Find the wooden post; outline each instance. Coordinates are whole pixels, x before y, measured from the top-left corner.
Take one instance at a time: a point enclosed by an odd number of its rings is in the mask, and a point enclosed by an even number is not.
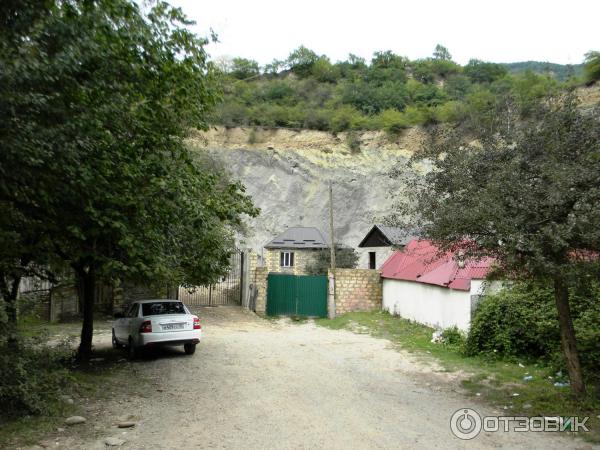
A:
[[[336,267],[335,250],[334,227],[333,210],[333,202],[332,185],[330,181],[329,186],[329,205],[330,239],[330,246],[331,268],[334,272]]]
[[[334,225],[333,212],[333,201],[332,184],[330,180],[329,187],[329,219],[330,225],[330,248],[331,268],[329,276],[328,285],[328,318],[331,319],[335,318],[335,270],[336,266],[335,253]]]

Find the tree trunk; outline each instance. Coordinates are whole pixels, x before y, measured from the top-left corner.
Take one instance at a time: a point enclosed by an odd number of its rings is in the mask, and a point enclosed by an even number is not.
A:
[[[577,349],[575,331],[573,325],[569,303],[569,293],[567,284],[562,276],[558,275],[554,279],[554,290],[556,306],[558,311],[562,348],[567,365],[570,381],[571,389],[575,395],[580,396],[585,395],[585,385],[583,380],[581,367]]]
[[[89,361],[92,351],[93,328],[96,280],[94,268],[90,267],[88,271],[80,270],[77,271],[78,283],[81,286],[78,290],[83,296],[80,303],[82,306],[83,319],[80,344],[78,351],[78,358],[82,361]]]
[[[18,276],[12,279],[11,285],[7,293],[4,297],[5,305],[5,309],[7,316],[8,324],[8,344],[13,347],[17,346],[18,339],[17,326],[17,301],[18,291],[21,279],[22,277]]]

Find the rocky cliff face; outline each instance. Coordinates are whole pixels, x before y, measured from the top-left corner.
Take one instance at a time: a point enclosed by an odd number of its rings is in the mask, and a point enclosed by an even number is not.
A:
[[[412,168],[407,165],[410,156],[424,144],[426,135],[422,129],[414,128],[407,130],[393,142],[382,132],[367,132],[349,135],[341,133],[336,136],[326,132],[287,129],[263,130],[218,127],[205,132],[199,132],[188,141],[196,149],[206,151],[229,170],[234,178],[241,180],[261,211],[260,216],[249,221],[249,229],[241,244],[260,252],[265,243],[290,226],[316,226],[325,232],[329,232],[328,199],[328,187],[330,180],[333,185],[336,241],[355,248],[374,223],[378,223],[390,213],[396,200],[405,194],[406,178],[427,169],[417,166]],[[600,83],[592,86],[576,89],[583,109],[590,110],[600,104]],[[366,267],[366,255],[362,255],[361,267]],[[393,169],[399,176],[389,176]]]
[[[328,133],[313,131],[232,129],[216,128],[196,135],[189,141],[192,147],[205,150],[227,167],[235,178],[241,180],[261,211],[260,216],[249,221],[249,231],[242,244],[259,252],[265,243],[290,226],[315,226],[328,233],[329,228],[328,203],[328,187],[330,180],[333,185],[335,233],[337,241],[355,248],[373,224],[378,222],[391,212],[396,199],[404,193],[406,177],[414,172],[407,164],[409,156],[424,142],[425,134],[416,128],[407,131],[392,143],[383,132],[370,132],[349,136],[342,133],[335,136]],[[400,177],[390,177],[391,169],[399,169]]]

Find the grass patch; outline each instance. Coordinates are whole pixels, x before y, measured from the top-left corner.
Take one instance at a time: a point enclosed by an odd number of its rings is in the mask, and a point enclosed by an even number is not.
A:
[[[144,375],[141,366],[147,361],[132,362],[126,361],[126,354],[122,351],[117,351],[107,348],[94,353],[95,362],[82,366],[72,366],[69,371],[69,385],[60,393],[74,400],[74,404],[69,404],[62,400],[54,401],[47,405],[48,413],[37,416],[25,416],[12,420],[0,419],[0,448],[13,448],[36,444],[43,440],[48,441],[54,438],[64,438],[72,434],[81,437],[92,437],[99,438],[103,430],[98,431],[86,426],[69,427],[64,424],[65,418],[74,415],[80,415],[90,419],[89,412],[84,407],[99,401],[115,398],[126,398],[132,396],[147,397],[147,386],[144,382]],[[57,428],[63,428],[64,432],[58,432]]]
[[[76,319],[63,322],[49,322],[31,315],[19,318],[18,327],[18,331],[21,336],[27,338],[44,338],[55,335],[64,338],[76,338],[80,336],[82,323],[80,319]],[[94,332],[106,331],[111,329],[113,319],[108,316],[100,316],[95,319],[94,326]]]
[[[13,359],[14,364],[23,364],[23,369],[8,370],[7,374],[14,372],[13,378],[27,384],[22,392],[23,397],[39,395],[40,410],[12,412],[4,407],[0,417],[0,448],[15,448],[50,441],[54,438],[64,438],[71,435],[94,435],[98,432],[86,426],[70,427],[64,425],[65,418],[74,415],[81,415],[90,419],[89,411],[84,408],[109,398],[127,398],[127,396],[144,396],[146,387],[139,380],[145,378],[141,366],[144,362],[128,362],[124,351],[116,351],[109,347],[104,347],[95,350],[90,363],[85,365],[78,364],[72,357],[77,343],[81,325],[79,321],[63,323],[48,323],[29,317],[20,321],[19,326],[23,338],[22,349]],[[95,332],[110,330],[110,323],[100,319],[95,324]],[[38,352],[56,355],[48,361],[31,359]],[[49,377],[43,386],[39,388],[40,378]],[[73,404],[68,403],[67,398],[73,399]],[[59,433],[56,428],[65,428]],[[28,399],[29,405],[33,401]]]
[[[572,396],[569,387],[555,387],[554,382],[565,380],[550,367],[539,361],[511,360],[479,356],[465,356],[459,346],[452,346],[430,342],[434,329],[391,315],[386,312],[357,312],[343,315],[331,320],[325,319],[314,320],[318,325],[333,329],[345,329],[362,333],[367,332],[375,337],[387,339],[399,348],[426,358],[434,358],[445,370],[452,371],[462,370],[467,373],[466,377],[461,383],[468,395],[485,401],[507,415],[518,414],[528,416],[568,416],[591,417],[586,424],[591,431],[587,433],[577,433],[579,437],[595,442],[600,442],[600,391],[598,386],[588,385],[589,394],[584,400],[578,400]],[[524,378],[530,376],[531,380],[525,382]]]

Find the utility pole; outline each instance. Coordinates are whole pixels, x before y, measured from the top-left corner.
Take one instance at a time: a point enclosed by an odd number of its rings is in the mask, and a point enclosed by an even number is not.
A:
[[[328,288],[328,297],[327,301],[328,319],[334,319],[336,314],[335,309],[335,270],[336,266],[335,253],[334,225],[333,216],[333,201],[332,184],[330,180],[329,187],[329,208],[330,230],[330,252],[331,264],[329,273]]]
[[[331,262],[331,269],[334,270],[336,269],[335,248],[334,230],[333,207],[333,203],[332,184],[330,180],[329,187],[329,208],[330,230],[330,238],[331,244],[330,248]]]

